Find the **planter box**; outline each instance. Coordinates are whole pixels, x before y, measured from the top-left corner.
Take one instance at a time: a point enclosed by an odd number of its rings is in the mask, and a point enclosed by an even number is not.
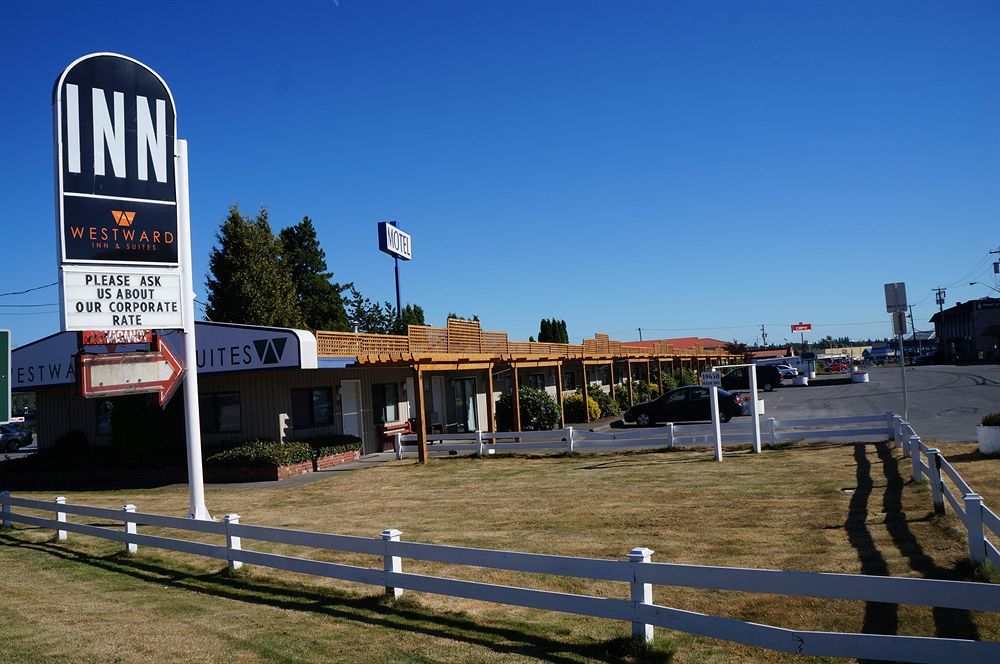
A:
[[[977,435],[979,452],[985,455],[1000,455],[1000,426],[977,426]]]
[[[851,376],[851,383],[866,383],[870,382],[869,373],[867,372],[853,372]]]
[[[353,450],[348,452],[325,456],[317,458],[314,462],[313,470],[316,471],[326,470],[339,465],[356,461],[360,459],[360,450]]]
[[[312,460],[298,463],[274,467],[246,468],[205,468],[206,481],[218,483],[276,481],[311,472],[313,468]]]

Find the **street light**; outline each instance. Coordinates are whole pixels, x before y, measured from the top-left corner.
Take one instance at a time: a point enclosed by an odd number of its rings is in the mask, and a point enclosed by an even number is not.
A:
[[[969,286],[977,285],[977,284],[991,289],[999,293],[1000,293],[1000,289],[998,289],[992,286],[990,286],[981,282],[969,282]]]

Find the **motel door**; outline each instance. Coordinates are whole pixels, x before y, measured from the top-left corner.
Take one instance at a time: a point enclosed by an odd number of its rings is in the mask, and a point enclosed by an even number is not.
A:
[[[476,403],[477,395],[475,378],[451,379],[454,403],[455,429],[456,433],[470,432],[477,430],[477,422]]]
[[[341,383],[341,397],[343,428],[343,433],[356,436],[363,439],[362,427],[361,425],[360,380],[343,380]]]

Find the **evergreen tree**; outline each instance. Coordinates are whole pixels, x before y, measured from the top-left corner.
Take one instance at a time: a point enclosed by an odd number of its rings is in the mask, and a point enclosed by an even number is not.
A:
[[[561,319],[560,323],[561,343],[569,344],[569,338],[566,321]]]
[[[479,320],[478,315],[474,314],[471,318],[459,315],[455,313],[449,313],[447,316],[448,319],[465,320],[474,321],[478,322]]]
[[[538,336],[538,342],[553,342],[551,324],[548,319],[542,319],[540,323],[540,328]]]
[[[538,342],[561,343],[569,343],[568,333],[565,320],[560,320],[554,319],[542,319],[540,322],[540,328],[538,338]]]
[[[295,288],[298,303],[307,327],[314,330],[349,331],[350,327],[340,292],[345,288],[331,282],[332,274],[328,269],[324,252],[319,243],[314,225],[309,217],[304,217],[299,224],[283,229],[279,235],[283,250],[283,258],[288,265]]]
[[[357,288],[351,285],[349,295],[345,302],[345,308],[348,321],[351,328],[363,333],[386,334],[394,322],[394,310],[387,302],[384,306],[374,302],[360,293]]]
[[[400,319],[396,320],[394,310],[392,313],[393,321],[390,333],[403,335],[407,334],[408,325],[425,325],[424,310],[418,305],[408,304],[402,308]]]
[[[304,323],[288,266],[282,258],[281,242],[275,238],[268,220],[268,211],[262,207],[254,220],[240,213],[238,206],[234,203],[216,235],[217,246],[213,247],[209,259],[209,273],[206,280],[208,295],[207,317],[213,321],[284,327],[302,327]]]

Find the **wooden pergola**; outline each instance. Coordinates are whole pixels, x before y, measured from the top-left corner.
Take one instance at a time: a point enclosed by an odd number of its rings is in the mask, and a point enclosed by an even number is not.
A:
[[[496,431],[493,377],[495,367],[506,364],[511,367],[513,378],[513,415],[516,430],[520,430],[519,369],[555,367],[561,426],[565,426],[562,377],[563,365],[580,363],[583,375],[582,386],[585,421],[590,421],[586,406],[588,394],[587,366],[608,366],[610,370],[611,396],[615,397],[615,362],[625,362],[630,406],[633,402],[633,365],[645,365],[647,382],[650,382],[651,364],[656,362],[660,391],[663,391],[663,363],[669,362],[671,372],[686,365],[693,369],[731,361],[736,357],[718,351],[709,353],[702,349],[680,350],[666,344],[638,345],[612,340],[605,334],[598,334],[580,344],[509,341],[507,333],[483,331],[478,321],[449,319],[446,327],[409,326],[407,335],[388,335],[317,331],[318,356],[322,357],[353,358],[357,366],[402,367],[414,371],[418,450],[419,463],[427,463],[427,436],[424,397],[424,373],[431,371],[456,371],[485,370],[487,374],[487,415],[489,430]]]

